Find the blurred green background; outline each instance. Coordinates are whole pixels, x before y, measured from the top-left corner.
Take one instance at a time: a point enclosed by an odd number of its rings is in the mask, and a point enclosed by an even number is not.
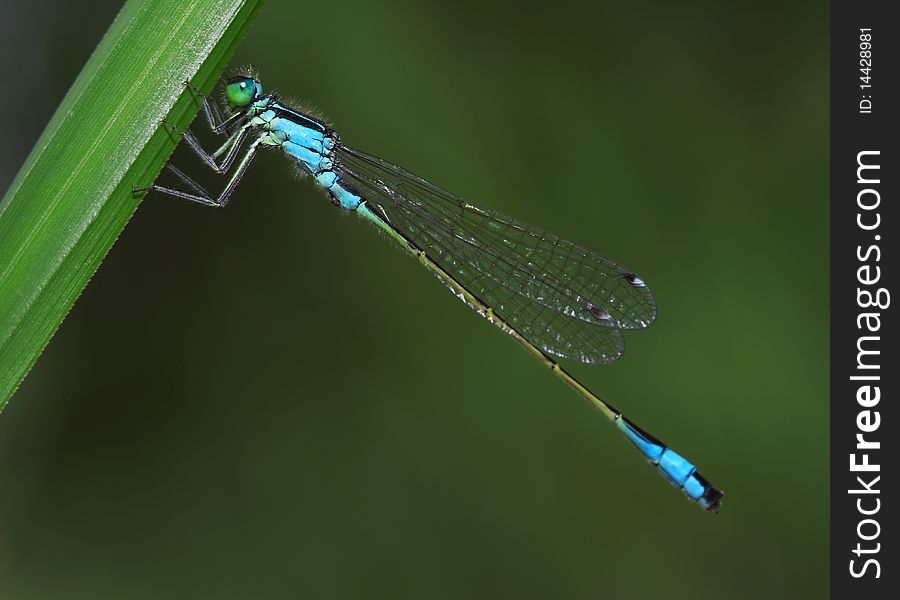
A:
[[[586,384],[685,455],[727,493],[721,515],[705,514],[660,478],[601,416],[368,227],[335,209],[309,181],[297,181],[281,156],[258,159],[226,211],[213,210],[150,194],[0,419],[0,597],[5,598],[650,598],[820,598],[827,595],[827,6],[821,3],[617,2],[297,2],[269,0],[233,61],[258,67],[266,86],[323,108],[347,142],[409,168],[454,192],[547,228],[632,266],[651,283],[661,308],[656,326],[630,335],[627,355],[612,367],[567,366]],[[0,64],[5,141],[0,147],[0,190],[5,188],[119,8],[117,0],[85,3],[5,1],[0,18]],[[204,166],[179,149],[176,163],[203,176]]]

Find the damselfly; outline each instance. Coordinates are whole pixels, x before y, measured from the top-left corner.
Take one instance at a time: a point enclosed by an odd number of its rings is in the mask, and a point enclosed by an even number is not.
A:
[[[278,149],[323,187],[334,205],[353,212],[380,229],[449,288],[463,302],[515,340],[585,399],[598,408],[673,485],[709,512],[718,510],[723,493],[703,478],[691,463],[637,426],[571,376],[553,357],[569,358],[585,363],[609,363],[619,358],[624,350],[623,331],[647,328],[656,318],[656,303],[648,286],[635,272],[584,247],[500,213],[474,205],[393,164],[345,145],[330,125],[263,92],[260,80],[248,72],[228,79],[224,84],[227,115],[195,89],[206,118],[214,133],[229,137],[216,151],[208,153],[189,130],[182,137],[207,165],[220,174],[231,173],[223,192],[215,198],[178,168],[167,166],[192,192],[156,185],[139,191],[154,190],[213,207],[224,207],[256,155],[264,147]]]

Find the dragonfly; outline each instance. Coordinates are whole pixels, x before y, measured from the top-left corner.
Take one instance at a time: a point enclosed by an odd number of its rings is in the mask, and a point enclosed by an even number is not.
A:
[[[501,213],[475,205],[394,164],[344,144],[336,131],[324,120],[279,99],[275,93],[265,93],[258,76],[247,70],[224,80],[224,100],[220,105],[185,81],[200,103],[205,119],[214,133],[228,137],[216,150],[208,153],[190,130],[181,132],[165,121],[213,172],[229,176],[222,192],[216,197],[172,164],[166,166],[190,191],[154,184],[135,193],[156,191],[211,207],[225,207],[256,156],[264,148],[279,150],[324,190],[332,203],[374,225],[441,281],[460,300],[513,339],[579,395],[597,408],[675,488],[681,489],[690,500],[709,512],[718,512],[723,493],[703,477],[692,463],[638,426],[572,376],[558,361],[562,357],[591,365],[615,362],[624,353],[624,331],[644,329],[656,320],[656,302],[648,285],[632,270],[585,247]]]

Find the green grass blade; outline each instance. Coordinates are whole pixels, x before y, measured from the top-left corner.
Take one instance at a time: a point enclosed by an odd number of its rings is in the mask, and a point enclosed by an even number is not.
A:
[[[166,117],[181,129],[187,127],[199,108],[183,83],[187,78],[206,92],[214,85],[262,0],[129,0],[65,97],[0,204],[0,411],[5,405],[39,355],[138,206],[140,201],[130,190],[150,185],[179,141],[159,124]]]

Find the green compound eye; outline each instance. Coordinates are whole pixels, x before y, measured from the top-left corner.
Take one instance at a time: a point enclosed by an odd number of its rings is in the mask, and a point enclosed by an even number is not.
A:
[[[246,77],[238,77],[229,81],[225,88],[227,101],[232,105],[238,107],[245,106],[251,103],[255,98],[257,91],[257,87],[256,83],[253,79]]]

